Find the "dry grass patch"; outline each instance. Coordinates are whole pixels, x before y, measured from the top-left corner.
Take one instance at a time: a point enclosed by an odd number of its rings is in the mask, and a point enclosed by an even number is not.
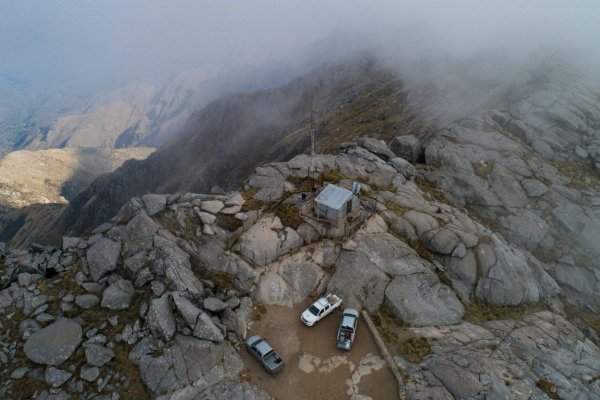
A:
[[[285,203],[278,203],[273,209],[274,214],[279,218],[281,222],[284,226],[288,226],[296,230],[304,221],[300,215],[299,212],[293,205]]]
[[[343,179],[345,179],[345,176],[338,170],[334,170],[330,169],[322,172],[320,176],[321,180],[325,182],[329,182],[336,183]]]
[[[428,339],[423,337],[417,337],[415,336],[398,345],[397,348],[398,354],[408,361],[415,363],[420,363],[423,359],[426,356],[432,352],[431,345]]]
[[[557,390],[556,386],[552,383],[546,380],[542,379],[541,379],[536,382],[536,386],[546,394],[550,399],[554,399],[558,400],[560,398],[557,394]]]
[[[235,287],[235,277],[225,272],[209,272],[204,274],[203,278],[210,280],[214,283],[216,288],[220,291],[227,291]]]
[[[15,399],[33,399],[43,391],[48,389],[49,387],[45,382],[30,378],[26,377],[21,378],[23,379],[14,380],[12,386],[11,392]]]
[[[422,337],[418,337],[411,331],[407,329],[408,326],[394,316],[390,309],[386,305],[382,305],[379,309],[372,314],[372,319],[377,327],[379,333],[392,354],[398,355],[411,362],[417,363],[422,361],[425,356],[431,353],[431,346],[429,340]]]
[[[243,198],[244,198],[245,202],[242,207],[242,211],[246,212],[255,210],[260,209],[264,207],[266,203],[260,200],[254,199],[254,197],[259,190],[255,188],[251,188],[241,193]]]
[[[487,178],[494,168],[495,164],[495,160],[486,160],[488,161],[477,162],[473,162],[471,163],[475,174],[482,178]]]
[[[265,305],[261,303],[256,303],[256,304],[253,308],[251,314],[251,320],[254,321],[259,321],[262,319],[262,315],[267,313],[267,309]]]
[[[294,193],[303,192],[312,192],[313,188],[313,180],[309,177],[303,177],[289,176],[285,179],[296,187]]]
[[[235,231],[239,228],[243,226],[243,221],[240,220],[231,215],[219,214],[216,218],[216,224],[220,227],[231,232]]]
[[[144,399],[151,398],[142,379],[140,374],[139,367],[129,361],[128,357],[131,346],[122,344],[118,344],[113,349],[115,357],[108,365],[108,366],[122,375],[127,377],[129,379],[119,387],[118,391],[122,399]]]
[[[376,184],[370,184],[372,191],[381,192],[385,191],[389,192],[394,193],[397,191],[397,187],[394,184],[390,183],[391,184],[381,186]]]
[[[566,186],[579,190],[600,189],[600,180],[594,168],[588,163],[584,162],[562,161],[554,161],[556,162],[551,162],[558,170],[562,175],[568,177],[571,181]]]
[[[448,199],[442,190],[438,187],[437,187],[435,183],[431,182],[419,175],[414,180],[417,185],[422,192],[426,194],[429,198],[429,200],[437,201],[441,203],[452,204]]]
[[[565,308],[565,312],[568,319],[572,321],[581,329],[582,325],[586,325],[591,328],[597,333],[600,334],[600,317],[596,313],[569,305],[565,300],[561,298]],[[594,338],[589,338],[598,346],[600,346],[600,341]]]
[[[452,288],[452,283],[446,272],[439,269],[436,269],[436,275],[437,275],[440,282],[449,287]]]
[[[545,309],[547,307],[542,303],[530,303],[517,306],[506,306],[494,305],[476,301],[465,305],[465,313],[463,319],[466,321],[479,325],[485,322],[493,320],[521,320],[523,317]]]
[[[406,212],[411,210],[412,209],[406,207],[400,206],[390,201],[387,200],[383,203],[387,209],[395,213],[396,215],[401,216]]]

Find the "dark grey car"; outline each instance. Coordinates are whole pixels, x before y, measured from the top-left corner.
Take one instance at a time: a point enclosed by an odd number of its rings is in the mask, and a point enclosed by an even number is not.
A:
[[[284,362],[277,352],[263,339],[257,335],[253,335],[246,340],[246,347],[251,354],[261,363],[267,372],[272,373],[278,372],[283,368]]]

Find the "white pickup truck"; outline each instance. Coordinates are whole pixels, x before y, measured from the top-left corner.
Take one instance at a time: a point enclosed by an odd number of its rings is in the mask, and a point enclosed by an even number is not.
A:
[[[342,304],[342,299],[332,293],[320,298],[316,301],[307,309],[302,313],[301,318],[302,322],[308,326],[312,326],[334,310]]]

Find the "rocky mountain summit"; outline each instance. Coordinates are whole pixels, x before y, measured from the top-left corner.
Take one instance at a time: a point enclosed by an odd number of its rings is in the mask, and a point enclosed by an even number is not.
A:
[[[489,224],[481,210],[447,201],[430,180],[441,177],[445,162],[431,163],[432,154],[451,154],[464,142],[451,139],[438,146],[444,136],[420,139],[408,136],[397,136],[390,145],[370,136],[342,143],[336,155],[297,156],[288,161],[262,165],[243,183],[243,190],[220,194],[148,194],[130,199],[113,218],[83,237],[64,237],[60,247],[35,246],[27,250],[0,250],[2,267],[0,359],[3,371],[0,391],[2,398],[49,398],[270,399],[267,392],[245,382],[239,347],[261,306],[296,304],[326,291],[339,293],[346,304],[372,313],[404,376],[408,398],[492,399],[600,398],[600,353],[595,323],[580,306],[583,301],[592,308],[598,296],[585,285],[566,284],[556,265],[537,257],[534,251],[503,231],[503,225]],[[361,208],[339,227],[317,219],[309,207],[297,207],[312,186],[307,170],[313,164],[322,182],[350,188],[354,182],[362,183]],[[400,332],[408,333],[428,350],[416,357],[409,357],[397,340]],[[448,175],[455,185],[446,187],[449,196],[469,186],[459,185],[457,175]],[[572,280],[582,266],[564,263]],[[497,191],[495,196],[515,194],[514,186]],[[457,163],[467,159],[465,153],[451,159]],[[489,140],[505,143],[501,136]],[[424,160],[427,166],[410,163]]]
[[[424,171],[424,177],[440,189],[452,203],[469,209],[490,227],[500,232],[511,242],[529,251],[539,260],[545,263],[547,269],[561,286],[569,301],[598,312],[600,305],[600,299],[596,294],[599,287],[598,260],[600,253],[600,186],[598,156],[598,146],[600,139],[600,109],[597,90],[586,82],[553,79],[539,83],[536,89],[523,94],[517,101],[510,101],[508,106],[488,111],[454,123],[434,137],[430,137],[426,146],[425,159],[429,168]]]

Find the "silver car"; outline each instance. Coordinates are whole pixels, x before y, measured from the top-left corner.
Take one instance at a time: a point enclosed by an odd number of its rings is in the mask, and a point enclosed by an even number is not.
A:
[[[283,368],[284,362],[277,352],[263,339],[258,335],[253,335],[247,339],[245,343],[248,350],[263,366],[267,372],[272,373],[278,372]]]
[[[341,349],[349,350],[351,348],[354,341],[356,332],[359,315],[358,311],[352,308],[347,308],[343,311],[337,336],[337,347]]]

